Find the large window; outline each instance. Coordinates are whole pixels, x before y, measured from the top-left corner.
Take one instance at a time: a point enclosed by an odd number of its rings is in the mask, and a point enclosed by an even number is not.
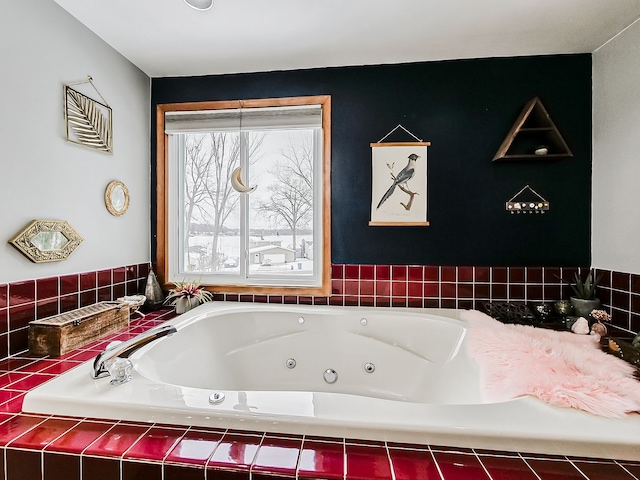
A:
[[[257,293],[328,294],[330,286],[330,184],[329,179],[330,97],[324,96],[277,99],[158,105],[158,240],[157,257],[159,272],[165,282],[197,280],[219,291],[250,291]]]

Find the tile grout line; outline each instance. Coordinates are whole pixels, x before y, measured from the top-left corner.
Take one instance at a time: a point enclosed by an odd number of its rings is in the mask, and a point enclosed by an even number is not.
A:
[[[430,445],[428,445],[428,451],[429,451],[434,464],[435,464],[436,468],[441,480],[445,480],[444,476],[435,456],[435,455]]]
[[[518,457],[522,460],[531,471],[535,475],[538,480],[541,480],[540,476],[537,473],[529,463],[524,456],[523,457],[521,453],[518,453]]]

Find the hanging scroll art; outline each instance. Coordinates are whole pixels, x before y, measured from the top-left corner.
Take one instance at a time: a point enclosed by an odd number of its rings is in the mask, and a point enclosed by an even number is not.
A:
[[[65,103],[64,108],[66,131],[66,141],[102,152],[113,154],[112,110],[93,83],[92,79],[89,75],[88,80],[64,86],[64,93]],[[104,103],[102,103],[71,87],[73,85],[88,84],[93,87]]]
[[[427,215],[427,148],[431,142],[424,142],[416,137],[403,127],[399,125],[377,143],[371,143],[372,153],[372,197],[370,226],[428,226]],[[416,142],[384,143],[381,142],[400,127],[419,141]]]

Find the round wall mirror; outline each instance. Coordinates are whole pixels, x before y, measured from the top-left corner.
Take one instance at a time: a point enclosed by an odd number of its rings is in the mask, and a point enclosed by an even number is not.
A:
[[[108,184],[105,193],[105,202],[107,210],[114,216],[120,216],[124,214],[128,208],[130,199],[127,187],[121,181],[113,181]]]

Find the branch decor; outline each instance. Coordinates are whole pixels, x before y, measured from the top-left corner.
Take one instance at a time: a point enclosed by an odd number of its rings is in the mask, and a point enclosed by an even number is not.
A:
[[[65,107],[66,141],[107,153],[113,153],[112,124],[112,111],[110,107],[93,84],[92,78],[88,77],[87,81],[78,83],[90,83],[105,103],[101,103],[74,89],[69,85],[64,85]]]

